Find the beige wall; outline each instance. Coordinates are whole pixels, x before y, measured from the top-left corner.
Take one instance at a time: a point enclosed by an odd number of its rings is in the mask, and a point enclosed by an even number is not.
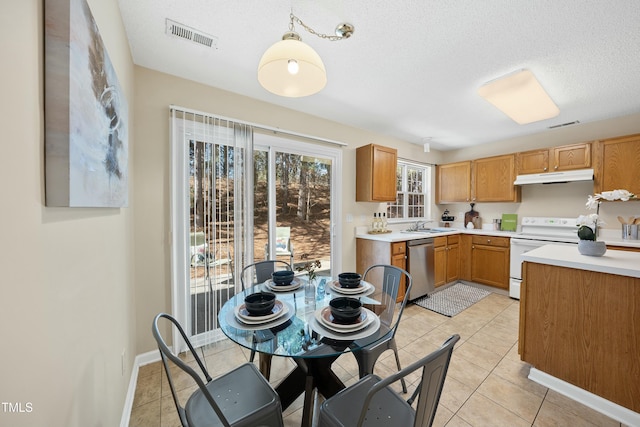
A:
[[[44,206],[43,29],[43,2],[39,0],[3,1],[0,17],[1,91],[4,100],[0,105],[3,153],[0,157],[0,171],[2,191],[0,265],[2,277],[0,299],[0,340],[2,347],[0,370],[0,401],[32,405],[31,413],[7,413],[0,405],[0,426],[119,426],[135,351],[135,332],[131,227],[134,208],[132,183],[130,183],[130,207],[123,209],[48,208]],[[134,71],[116,0],[90,0],[90,5],[132,111]],[[121,374],[121,351],[126,348],[126,372]],[[136,144],[130,134],[130,147]]]

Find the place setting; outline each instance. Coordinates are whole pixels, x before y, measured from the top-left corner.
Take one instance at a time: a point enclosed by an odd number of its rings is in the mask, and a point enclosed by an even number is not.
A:
[[[285,270],[280,270],[272,273],[272,278],[267,280],[264,284],[264,286],[267,290],[277,292],[289,292],[294,291],[300,288],[303,283],[301,279],[295,276],[293,271]]]
[[[243,303],[235,307],[233,311],[228,313],[227,320],[231,326],[241,329],[251,330],[258,329],[265,329],[278,326],[288,321],[294,311],[288,303],[278,300],[274,293],[261,291],[246,296]]]
[[[380,321],[377,315],[363,306],[358,299],[350,297],[336,297],[330,301],[329,306],[316,310],[312,319],[310,319],[310,327],[323,336],[327,338],[338,340],[354,340],[364,338],[377,331],[380,325]]]
[[[359,297],[370,295],[375,291],[375,287],[370,283],[362,280],[362,276],[358,273],[347,272],[338,274],[338,280],[331,281],[328,286],[329,291],[336,295]]]

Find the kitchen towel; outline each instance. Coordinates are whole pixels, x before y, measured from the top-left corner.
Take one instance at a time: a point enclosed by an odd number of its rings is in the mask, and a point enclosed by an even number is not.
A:
[[[453,317],[490,294],[492,292],[461,283],[457,283],[447,288],[433,293],[429,296],[423,297],[413,301],[417,305],[435,312],[449,317]]]

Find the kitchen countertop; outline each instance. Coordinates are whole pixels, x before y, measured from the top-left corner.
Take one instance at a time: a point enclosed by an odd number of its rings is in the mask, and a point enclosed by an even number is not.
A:
[[[518,232],[514,232],[490,230],[478,229],[452,228],[446,231],[437,231],[429,233],[398,231],[393,231],[390,233],[370,234],[365,231],[356,230],[356,238],[389,242],[396,242],[405,241],[443,236],[455,234],[474,234],[507,237],[517,237]],[[640,240],[636,240],[622,239],[620,230],[606,229],[601,231],[599,239],[605,241],[607,245],[635,248],[640,248]],[[436,230],[443,230],[445,227],[440,227]]]
[[[577,246],[572,246],[548,244],[525,253],[521,256],[524,261],[590,271],[640,278],[640,252],[625,251],[617,250],[609,250],[601,257],[586,256],[579,253]]]
[[[475,234],[508,237],[512,237],[517,234],[513,232],[491,230],[473,229],[460,229],[452,228],[447,231],[436,231],[428,233],[418,232],[394,231],[390,233],[370,234],[366,232],[356,232],[356,238],[389,242],[396,242],[444,236],[464,233],[465,234]],[[442,228],[437,229],[441,230]]]

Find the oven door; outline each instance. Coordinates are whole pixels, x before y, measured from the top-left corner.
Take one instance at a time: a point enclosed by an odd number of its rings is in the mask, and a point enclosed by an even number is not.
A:
[[[529,251],[551,243],[558,245],[576,245],[578,242],[559,242],[547,240],[537,240],[517,238],[510,238],[510,277],[509,294],[511,298],[520,299],[520,287],[522,280],[522,259],[521,255]]]
[[[529,251],[542,246],[550,242],[536,240],[512,238],[510,240],[510,271],[509,294],[510,297],[516,299],[520,299],[520,290],[522,279],[522,260],[521,255]]]
[[[529,251],[550,243],[546,241],[523,239],[515,238],[511,238],[510,243],[510,277],[515,279],[522,280],[522,274],[521,269],[522,263],[521,255]]]

